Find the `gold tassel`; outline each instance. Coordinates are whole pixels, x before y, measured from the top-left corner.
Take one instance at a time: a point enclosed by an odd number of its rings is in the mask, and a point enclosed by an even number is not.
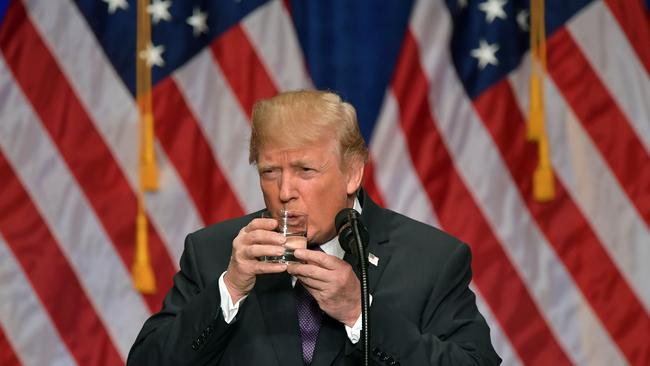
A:
[[[138,211],[136,221],[136,244],[134,260],[132,268],[132,278],[136,289],[142,293],[147,294],[153,294],[156,290],[155,278],[153,269],[150,262],[148,243],[148,235],[147,220],[142,203],[142,196],[138,200]]]
[[[155,276],[150,259],[148,243],[148,233],[147,220],[144,197],[144,192],[158,189],[158,172],[154,149],[154,125],[151,90],[151,67],[139,57],[140,52],[151,42],[151,31],[149,15],[146,10],[148,4],[148,0],[138,0],[137,23],[136,66],[136,98],[139,111],[140,126],[139,169],[139,179],[138,204],[136,220],[134,261],[132,267],[132,278],[135,288],[143,294],[153,294],[156,290]]]
[[[538,143],[538,147],[540,159],[534,173],[533,182],[533,194],[536,201],[541,202],[547,202],[553,199],[555,195],[554,182],[554,174],[549,160],[548,145],[548,141],[544,135]]]
[[[155,158],[154,147],[154,120],[151,112],[145,111],[141,117],[142,132],[141,130],[142,140],[141,145],[142,143],[140,161],[140,176],[142,187],[145,191],[155,191],[159,188],[158,175],[158,170]]]
[[[545,126],[544,77],[546,73],[546,48],[544,10],[544,0],[531,0],[530,13],[531,24],[530,31],[531,62],[529,119],[527,127],[527,139],[537,142],[539,159],[533,178],[533,195],[535,200],[539,202],[546,202],[551,200],[555,197],[554,178],[552,167],[550,161],[550,151]]]

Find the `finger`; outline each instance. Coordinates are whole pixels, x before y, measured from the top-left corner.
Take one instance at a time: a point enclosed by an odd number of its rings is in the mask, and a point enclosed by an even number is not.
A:
[[[257,274],[280,273],[286,271],[287,267],[286,263],[280,263],[260,262],[256,262],[254,265],[254,272],[257,276]]]
[[[281,234],[276,232],[263,229],[258,229],[248,233],[248,240],[250,244],[255,244],[278,245],[282,245],[286,243],[286,237]]]
[[[252,220],[249,224],[244,227],[244,232],[251,232],[255,230],[272,230],[276,228],[278,224],[277,220],[270,218],[257,218]]]
[[[309,264],[291,263],[287,269],[288,273],[297,277],[309,279],[322,282],[327,282],[332,275],[331,271],[316,265]]]
[[[314,297],[317,292],[321,292],[325,290],[327,285],[325,282],[306,277],[296,276],[297,279]]]
[[[256,259],[263,256],[279,256],[285,253],[285,248],[281,246],[275,245],[251,245],[244,250],[245,256],[248,259]]]
[[[333,270],[340,268],[342,260],[341,260],[334,256],[329,255],[321,251],[299,248],[294,251],[294,254],[297,258],[306,263],[313,264],[326,269]]]

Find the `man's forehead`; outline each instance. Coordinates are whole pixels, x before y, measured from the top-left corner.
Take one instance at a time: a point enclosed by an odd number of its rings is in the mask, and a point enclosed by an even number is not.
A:
[[[324,148],[321,146],[304,146],[304,147],[268,149],[261,149],[258,164],[261,165],[286,163],[290,165],[297,165],[304,163],[324,162],[330,160],[335,154],[335,150]]]
[[[265,157],[269,158],[284,155],[288,157],[294,158],[302,156],[320,156],[326,153],[332,154],[338,152],[336,139],[328,136],[320,136],[319,138],[311,139],[300,139],[290,137],[270,139],[259,148],[259,158]]]

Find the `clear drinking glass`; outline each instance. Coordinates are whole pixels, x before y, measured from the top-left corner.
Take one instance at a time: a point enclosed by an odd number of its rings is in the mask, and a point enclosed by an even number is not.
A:
[[[307,248],[307,238],[308,214],[298,211],[281,209],[276,212],[264,211],[261,217],[268,218],[273,218],[277,220],[278,224],[275,231],[281,233],[286,237],[285,250],[284,254],[279,256],[264,256],[259,259],[262,261],[276,263],[283,263],[298,262],[293,253],[296,248]]]

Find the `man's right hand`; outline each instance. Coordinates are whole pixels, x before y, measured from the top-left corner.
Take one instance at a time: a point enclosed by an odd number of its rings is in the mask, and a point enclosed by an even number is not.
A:
[[[232,255],[224,278],[224,282],[232,298],[233,304],[249,293],[255,284],[256,275],[266,273],[278,273],[286,270],[287,265],[282,263],[266,263],[256,259],[262,256],[281,256],[284,252],[283,244],[287,241],[282,234],[272,231],[277,225],[277,221],[269,218],[258,218],[252,220],[248,225],[241,229],[233,241]]]

